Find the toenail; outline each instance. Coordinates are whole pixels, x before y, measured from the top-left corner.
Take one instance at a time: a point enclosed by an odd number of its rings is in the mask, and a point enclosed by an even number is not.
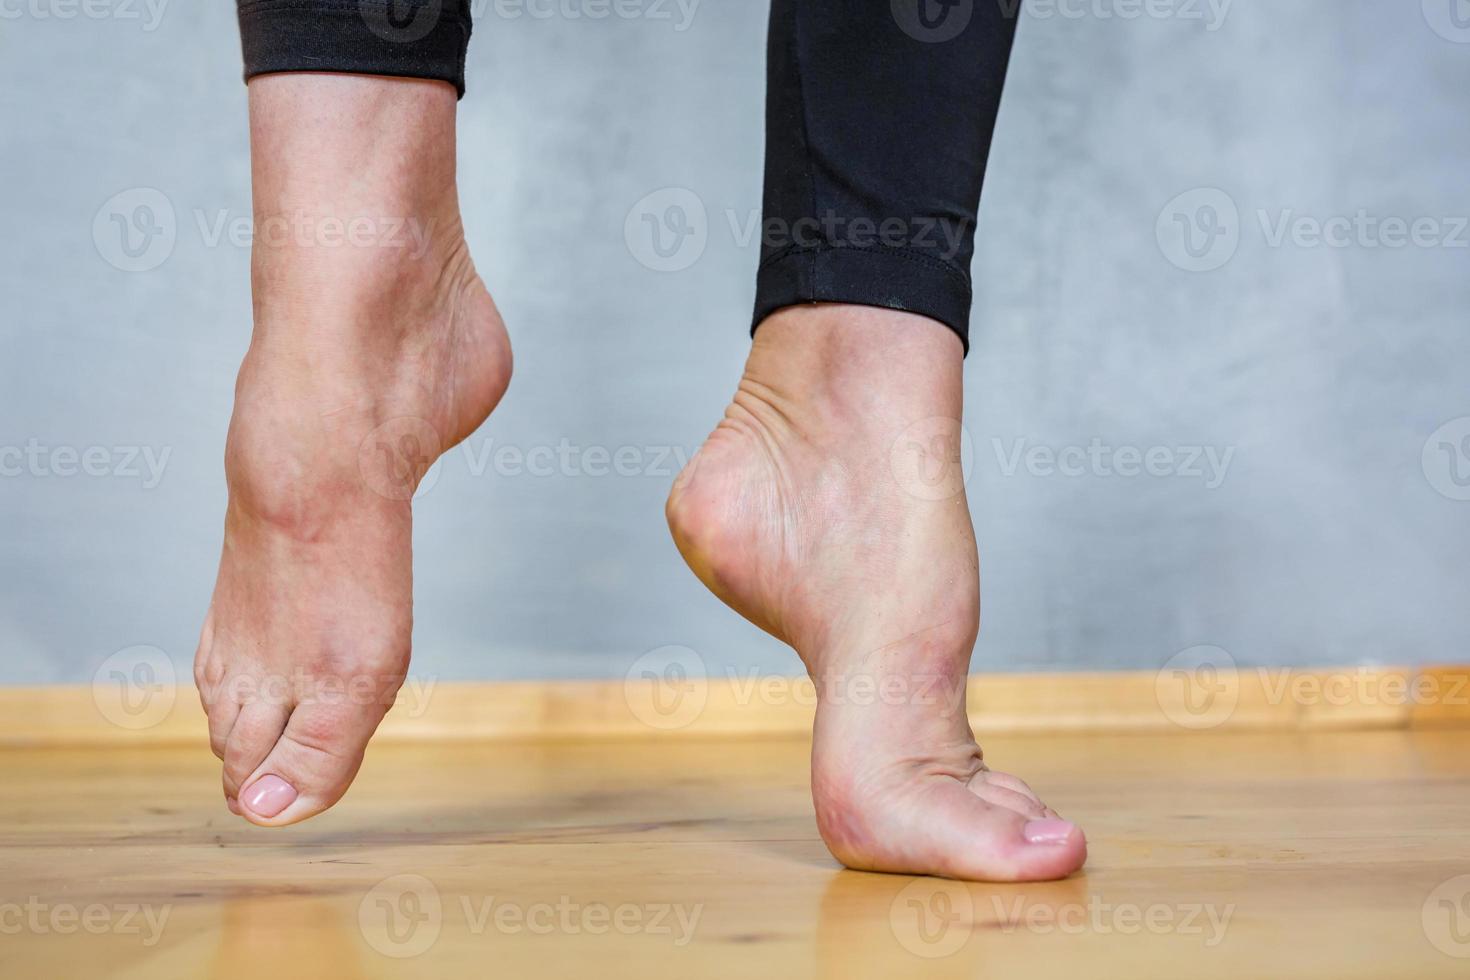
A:
[[[1023,831],[1023,835],[1028,842],[1034,844],[1060,844],[1065,842],[1076,828],[1074,824],[1068,821],[1050,818],[1026,822]]]
[[[242,794],[244,806],[258,816],[269,818],[276,816],[294,801],[298,794],[296,789],[277,775],[265,775],[258,780]]]

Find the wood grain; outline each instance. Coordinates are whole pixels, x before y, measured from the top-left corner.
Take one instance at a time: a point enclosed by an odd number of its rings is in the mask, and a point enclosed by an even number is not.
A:
[[[392,742],[376,745],[347,800],[320,819],[278,832],[255,829],[228,815],[219,799],[217,762],[200,748],[15,748],[0,753],[0,976],[149,978],[506,977],[1166,977],[1463,978],[1469,965],[1470,783],[1468,736],[1455,730],[1342,731],[1319,727],[1267,731],[995,737],[986,741],[988,759],[1027,778],[1053,805],[1088,829],[1092,858],[1082,875],[1044,885],[978,885],[841,871],[819,843],[808,798],[806,740],[702,737],[576,741]]]

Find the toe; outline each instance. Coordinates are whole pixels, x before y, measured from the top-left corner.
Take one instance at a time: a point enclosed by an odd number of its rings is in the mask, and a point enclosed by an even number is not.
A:
[[[207,718],[211,751],[222,761],[226,758],[228,742],[241,710],[239,703],[232,698],[206,701],[204,706]]]
[[[1082,867],[1087,853],[1085,837],[1079,827],[1063,820],[1023,814],[1006,806],[997,806],[969,792],[949,795],[936,815],[935,833],[940,850],[935,871],[951,877],[990,881],[1036,881],[1063,878]]]
[[[1033,797],[1006,787],[992,780],[975,779],[968,784],[971,791],[982,800],[1003,807],[1028,818],[1039,819],[1046,817],[1046,808]]]
[[[238,709],[238,716],[229,734],[223,757],[223,788],[226,799],[238,799],[245,783],[269,755],[281,737],[291,713],[289,705],[260,700],[251,702]]]
[[[238,798],[247,820],[262,826],[284,826],[304,820],[333,806],[345,793],[360,767],[367,742],[385,713],[379,706],[320,702],[297,704],[273,748],[247,780]]]
[[[1003,787],[1028,797],[1039,805],[1043,805],[1039,797],[1029,786],[1026,782],[1015,776],[1002,772],[988,770],[980,775],[988,783]]]

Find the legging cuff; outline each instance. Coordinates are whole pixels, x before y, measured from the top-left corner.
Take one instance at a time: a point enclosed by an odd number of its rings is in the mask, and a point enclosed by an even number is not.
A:
[[[368,74],[441,80],[453,84],[461,98],[465,91],[464,75],[465,55],[472,27],[468,0],[237,0],[246,80],[262,74],[281,72],[326,72]]]
[[[822,245],[793,249],[764,262],[758,272],[753,334],[767,317],[783,307],[820,302],[847,303],[893,309],[927,316],[948,326],[959,336],[967,355],[969,348],[968,332],[973,291],[967,274],[933,257],[903,248]]]

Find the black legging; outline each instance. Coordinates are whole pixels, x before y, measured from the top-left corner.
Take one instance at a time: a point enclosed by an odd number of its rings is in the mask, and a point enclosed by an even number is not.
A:
[[[1018,15],[1019,0],[772,0],[768,50],[767,133],[762,251],[753,328],[779,308],[810,302],[844,302],[916,312],[949,325],[968,346],[973,238],[983,177]],[[285,71],[327,71],[440,79],[464,92],[464,58],[471,30],[471,0],[238,0],[246,76]]]

